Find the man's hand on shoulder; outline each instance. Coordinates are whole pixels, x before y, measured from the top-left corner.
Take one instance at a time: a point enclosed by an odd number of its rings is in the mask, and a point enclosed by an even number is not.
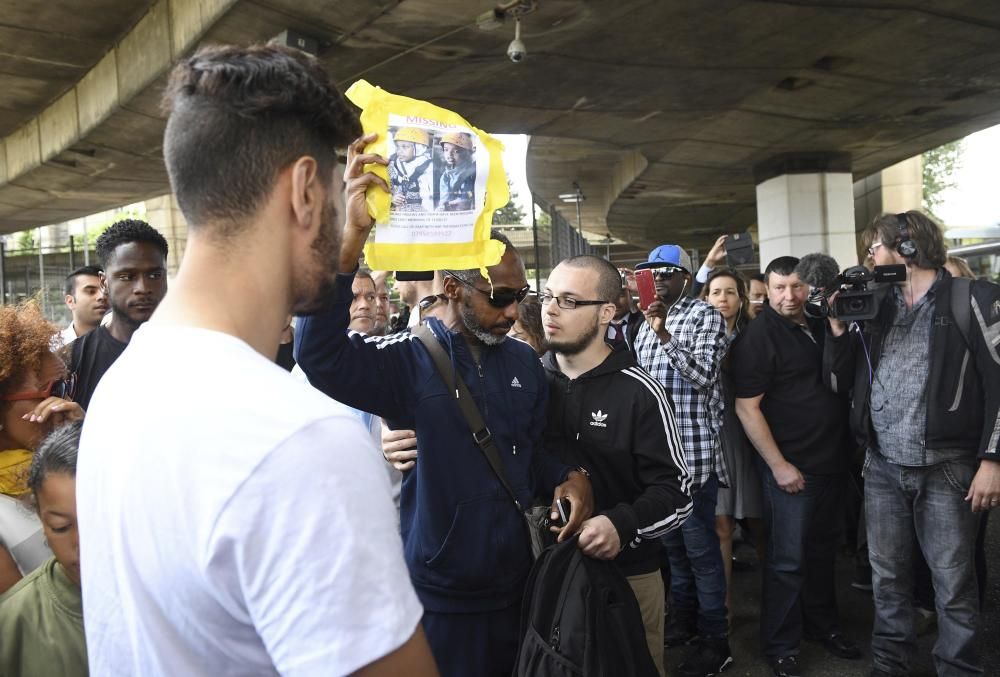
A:
[[[987,460],[980,460],[980,465],[975,475],[965,500],[969,502],[974,513],[1000,507],[1000,461]]]
[[[407,471],[414,467],[418,455],[415,431],[411,430],[390,430],[383,427],[382,436],[382,445],[384,458],[399,471]]]

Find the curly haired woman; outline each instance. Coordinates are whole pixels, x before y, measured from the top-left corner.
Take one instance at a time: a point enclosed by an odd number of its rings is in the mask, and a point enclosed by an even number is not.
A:
[[[65,379],[65,365],[52,351],[52,338],[59,330],[45,319],[36,303],[28,302],[19,306],[0,306],[0,593],[4,592],[21,578],[51,557],[40,523],[35,513],[24,501],[28,493],[27,479],[32,453],[44,436],[61,423],[84,418],[82,408],[71,400],[72,383]]]

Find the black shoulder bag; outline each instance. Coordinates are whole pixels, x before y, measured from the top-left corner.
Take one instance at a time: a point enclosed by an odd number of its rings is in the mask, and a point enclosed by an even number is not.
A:
[[[497,478],[513,502],[514,507],[523,515],[533,556],[535,560],[546,547],[555,543],[555,536],[548,528],[554,524],[550,518],[550,505],[535,505],[525,509],[520,503],[509,483],[501,459],[490,432],[470,392],[460,375],[455,374],[455,381],[452,380],[453,372],[449,357],[432,331],[425,324],[413,328],[411,332],[424,346],[432,358],[439,373],[450,392],[454,392],[457,404],[476,444],[482,452]]]

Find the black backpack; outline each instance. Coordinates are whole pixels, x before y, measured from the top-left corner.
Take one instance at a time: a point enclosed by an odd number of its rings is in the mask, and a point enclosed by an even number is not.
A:
[[[614,562],[594,559],[583,554],[574,538],[547,548],[535,562],[528,579],[521,615],[521,640],[515,672],[516,677],[657,677],[658,673],[648,650],[639,607],[631,587]]]

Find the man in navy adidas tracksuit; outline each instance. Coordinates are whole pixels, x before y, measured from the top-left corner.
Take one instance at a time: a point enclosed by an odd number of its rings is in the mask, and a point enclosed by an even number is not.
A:
[[[578,256],[561,262],[552,272],[542,295],[542,321],[550,349],[543,359],[549,386],[549,416],[544,438],[546,450],[568,465],[585,467],[591,472],[596,514],[583,523],[578,542],[586,555],[603,559],[615,559],[635,592],[646,631],[646,640],[657,668],[663,676],[664,587],[660,572],[661,535],[680,526],[692,510],[691,483],[669,397],[662,385],[639,367],[625,345],[610,346],[604,341],[622,283],[620,273],[606,260],[593,256]]]
[[[348,332],[351,281],[370,226],[345,230],[335,304],[330,312],[302,319],[296,334],[296,359],[312,385],[342,403],[381,416],[395,429],[415,429],[420,459],[404,476],[400,504],[401,531],[410,577],[425,610],[423,626],[442,675],[449,677],[511,675],[517,652],[520,604],[532,558],[523,520],[478,448],[458,407],[424,346],[408,332],[383,338]],[[431,317],[426,323],[450,356],[455,373],[465,381],[492,434],[511,485],[523,505],[531,505],[533,497],[569,497],[574,515],[564,532],[571,535],[592,512],[591,486],[586,476],[540,451],[548,392],[540,361],[527,343],[505,339],[528,288],[523,262],[506,237],[495,232],[492,237],[507,246],[500,264],[488,268],[490,283],[475,271],[444,271],[445,322]]]

